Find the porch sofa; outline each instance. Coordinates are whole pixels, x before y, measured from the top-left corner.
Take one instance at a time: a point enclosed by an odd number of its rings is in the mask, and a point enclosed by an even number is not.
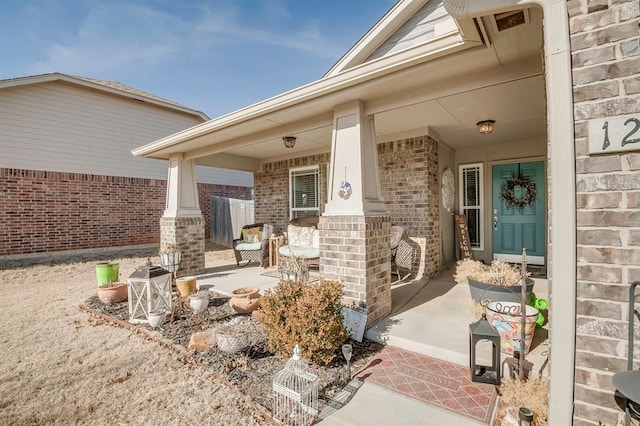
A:
[[[320,254],[319,245],[319,232],[317,228],[319,217],[314,216],[295,218],[287,225],[287,239],[286,244],[281,246],[279,249],[280,256],[290,257],[294,256],[303,259],[307,262],[311,263],[319,261]]]

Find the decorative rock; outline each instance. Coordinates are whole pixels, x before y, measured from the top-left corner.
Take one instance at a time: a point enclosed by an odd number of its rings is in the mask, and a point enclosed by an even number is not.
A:
[[[194,333],[191,337],[188,345],[188,349],[193,350],[205,351],[209,351],[216,347],[217,343],[216,339],[216,331],[212,329],[201,332]]]

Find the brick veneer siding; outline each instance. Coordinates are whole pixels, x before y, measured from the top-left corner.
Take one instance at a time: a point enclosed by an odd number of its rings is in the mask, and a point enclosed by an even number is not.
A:
[[[164,211],[167,181],[150,179],[0,168],[0,256],[21,255],[133,245],[158,244],[160,239],[159,221]],[[206,184],[198,184],[200,200],[207,230],[209,226],[209,195],[219,195],[240,198],[250,198],[251,188]]]
[[[320,275],[327,279],[340,281],[345,285],[344,298],[346,303],[355,302],[358,307],[362,301],[368,309],[367,326],[389,314],[391,310],[390,275],[390,253],[389,249],[391,224],[389,216],[322,216],[319,223],[320,237]]]
[[[408,250],[417,255],[408,255],[413,262],[412,269],[414,276],[433,277],[438,271],[440,264],[440,246],[438,151],[438,142],[427,136],[379,144],[378,149],[379,174],[382,192],[392,223],[405,227],[409,240],[404,241],[403,253]],[[326,190],[327,182],[326,170],[329,159],[329,153],[264,164],[260,172],[255,174],[255,201],[256,221],[272,223],[277,230],[285,230],[289,217],[289,169],[303,166],[320,165],[320,205],[322,210],[327,200]]]
[[[189,275],[198,275],[204,273],[205,261],[205,256],[204,217],[180,217],[176,218],[164,217],[160,221],[161,237],[160,235],[161,246],[163,247],[168,243],[173,244],[181,254],[181,259],[179,268],[175,275],[178,277]]]
[[[264,164],[259,172],[256,172],[254,179],[255,209],[255,219],[257,223],[269,223],[274,225],[275,231],[285,231],[289,220],[289,169],[294,168],[319,165],[319,192],[320,208],[322,213],[327,199],[326,191],[327,183],[327,165],[329,161],[329,154],[327,153],[280,161]]]
[[[592,119],[640,112],[640,40],[639,36],[640,8],[638,1],[603,0],[593,1],[569,1],[574,97],[577,198],[577,310],[574,425],[616,424],[623,414],[615,401],[611,377],[614,372],[626,370],[627,306],[629,283],[640,279],[640,154],[634,153],[588,156],[588,120]],[[640,326],[635,335],[640,338]]]
[[[413,243],[413,270],[414,275],[430,278],[436,275],[440,266],[441,240],[439,211],[438,142],[427,136],[423,136],[402,140],[378,144],[378,158],[382,195],[393,224],[404,227],[407,235]],[[398,257],[402,253],[399,248]]]

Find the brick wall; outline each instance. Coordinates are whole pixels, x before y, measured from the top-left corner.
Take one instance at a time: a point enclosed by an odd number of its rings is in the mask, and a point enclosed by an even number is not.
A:
[[[574,95],[577,197],[577,311],[574,425],[616,424],[623,413],[615,401],[611,378],[614,372],[626,370],[627,308],[629,283],[640,279],[640,154],[635,153],[588,156],[588,120],[592,119],[640,112],[640,5],[638,1],[604,0],[574,0],[569,3]],[[640,338],[640,326],[635,335]],[[640,355],[640,345],[635,352]]]
[[[438,142],[427,136],[379,144],[378,149],[379,174],[382,195],[393,224],[402,226],[406,229],[408,237],[398,251],[399,255],[408,257],[414,276],[434,276],[439,269],[440,249],[438,153]],[[255,194],[256,222],[273,223],[277,230],[285,230],[289,219],[289,168],[320,164],[320,205],[322,210],[327,200],[326,192],[327,182],[326,170],[330,158],[328,153],[265,164],[260,172],[255,175]]]
[[[319,165],[319,176],[320,208],[322,212],[327,200],[326,192],[327,182],[327,165],[329,161],[329,154],[327,153],[280,161],[264,164],[261,170],[255,174],[254,182],[255,200],[255,219],[257,223],[273,223],[275,231],[285,231],[289,220],[289,169],[298,167]]]
[[[390,273],[390,253],[389,249],[391,222],[388,216],[326,216],[320,218],[319,226],[320,234],[320,255],[322,259],[320,266],[320,274],[327,279],[344,282],[344,297],[348,305],[352,300],[358,307],[362,301],[368,309],[367,326],[389,314],[391,310]]]
[[[438,142],[427,136],[378,144],[378,157],[382,195],[393,224],[404,227],[413,249],[413,275],[432,277],[439,271],[441,240],[439,214]],[[403,250],[399,247],[399,256]]]
[[[61,251],[159,243],[160,233],[159,221],[164,210],[166,189],[166,181],[162,180],[1,168],[0,173],[0,256],[42,253]],[[199,195],[207,230],[209,226],[209,195],[221,195],[249,199],[251,188],[206,184],[199,184]]]

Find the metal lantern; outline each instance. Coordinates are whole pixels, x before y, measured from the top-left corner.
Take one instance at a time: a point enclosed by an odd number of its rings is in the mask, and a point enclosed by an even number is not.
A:
[[[501,381],[500,350],[500,335],[488,322],[486,318],[486,312],[483,312],[482,317],[478,322],[469,325],[470,337],[470,359],[471,381],[499,385]],[[492,345],[492,355],[491,353],[492,364],[488,366],[478,364],[476,346],[481,341],[489,341]]]
[[[148,323],[149,315],[150,311],[160,311],[171,312],[172,308],[172,299],[171,295],[172,287],[172,273],[158,266],[143,266],[138,268],[132,273],[128,279],[128,302],[130,319],[129,321],[133,323]]]
[[[300,426],[311,424],[318,413],[318,376],[313,373],[301,356],[301,349],[297,344],[293,352],[293,357],[287,361],[285,368],[276,374],[273,380],[274,402],[273,417],[282,424]]]

